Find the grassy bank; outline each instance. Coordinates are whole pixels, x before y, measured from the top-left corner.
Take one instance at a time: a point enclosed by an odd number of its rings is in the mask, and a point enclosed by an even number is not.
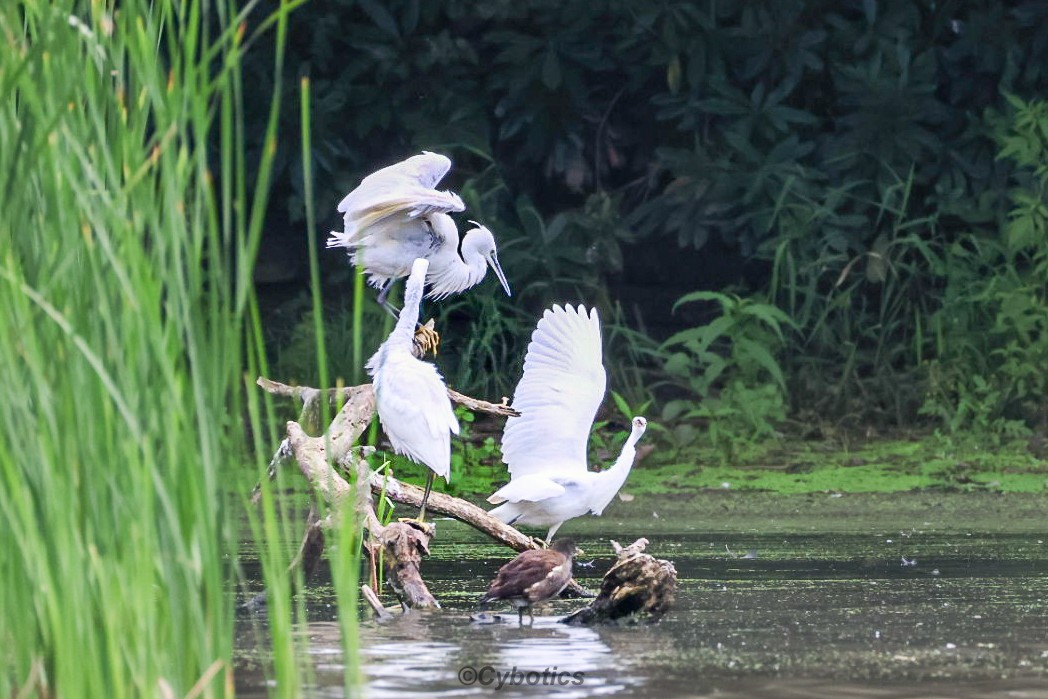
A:
[[[995,445],[988,437],[945,437],[934,434],[917,434],[899,437],[876,437],[851,441],[786,439],[749,445],[732,464],[724,464],[713,448],[690,450],[685,459],[673,454],[660,455],[656,451],[631,474],[627,487],[630,492],[659,494],[710,489],[760,490],[778,493],[887,493],[929,489],[968,491],[1048,493],[1048,461],[1032,454],[1025,439]]]
[[[789,436],[737,444],[731,459],[726,459],[722,447],[696,442],[678,451],[655,430],[646,435],[642,444],[651,448],[633,469],[623,489],[623,493],[660,495],[691,494],[710,490],[759,491],[782,494],[828,493],[892,493],[928,490],[964,492],[1004,492],[1048,494],[1048,460],[1035,439],[1000,440],[991,435],[943,435],[929,431],[887,435],[819,435],[817,439]],[[485,497],[509,478],[498,445],[502,422],[478,419],[476,424],[464,421],[464,437],[453,443],[453,473],[449,491],[457,495]],[[599,429],[591,440],[590,468],[608,466],[618,454],[625,432]],[[416,466],[394,458],[394,473],[412,482],[423,483],[425,474]]]

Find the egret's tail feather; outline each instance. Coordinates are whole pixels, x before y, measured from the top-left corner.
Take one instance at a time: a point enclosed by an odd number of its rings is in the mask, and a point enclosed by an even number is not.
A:
[[[488,514],[505,523],[511,525],[519,519],[523,514],[515,504],[507,502],[499,506],[489,510]]]
[[[351,233],[343,231],[331,231],[330,235],[326,242],[326,247],[330,249],[331,248],[341,247],[350,248],[355,246]]]

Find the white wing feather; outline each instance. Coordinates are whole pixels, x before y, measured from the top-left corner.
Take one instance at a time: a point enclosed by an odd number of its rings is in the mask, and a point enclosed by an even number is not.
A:
[[[487,501],[492,504],[499,504],[507,501],[514,503],[524,501],[536,502],[563,495],[567,491],[564,487],[547,477],[537,474],[530,474],[512,480],[489,497]]]
[[[585,472],[587,468],[587,445],[592,424],[606,389],[606,374],[603,366],[599,320],[595,309],[588,312],[582,305],[577,308],[555,306],[546,312],[534,331],[525,359],[523,376],[515,390],[512,405],[522,416],[508,418],[502,441],[503,460],[508,466],[512,479],[543,472]]]
[[[412,219],[435,213],[459,212],[464,210],[464,204],[459,196],[449,191],[439,191],[433,188],[451,168],[451,161],[446,156],[428,152],[423,153],[377,171],[364,178],[359,185],[339,202],[337,210],[344,214],[344,230],[340,233],[333,233],[327,247],[350,246],[361,243],[371,228],[392,217]]]

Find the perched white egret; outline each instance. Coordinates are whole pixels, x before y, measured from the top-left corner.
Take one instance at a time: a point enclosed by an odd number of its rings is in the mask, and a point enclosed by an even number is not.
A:
[[[419,360],[412,353],[413,338],[429,262],[422,258],[414,260],[405,290],[404,305],[393,331],[365,366],[373,379],[378,417],[394,451],[430,468],[419,516],[420,521],[423,517],[435,474],[450,480],[450,434],[459,434],[459,427],[444,383],[434,364]]]
[[[339,203],[338,210],[344,214],[344,231],[333,232],[327,242],[327,248],[344,247],[349,251],[351,262],[367,271],[369,284],[380,289],[378,302],[389,309],[386,299],[394,281],[408,275],[416,257],[430,260],[428,280],[430,287],[428,298],[441,298],[464,291],[482,281],[489,265],[508,295],[511,291],[498,260],[496,244],[490,230],[478,223],[461,239],[461,255],[458,228],[447,213],[463,211],[465,207],[460,197],[449,191],[439,191],[434,188],[451,167],[451,160],[440,154],[425,152],[379,170],[369,175]]]
[[[547,543],[565,521],[589,513],[600,515],[624,483],[633,465],[637,443],[646,429],[646,418],[634,417],[632,430],[615,464],[604,472],[592,472],[587,469],[587,445],[592,424],[606,389],[606,374],[603,366],[599,319],[595,309],[553,306],[538,323],[526,353],[523,375],[515,390],[511,406],[521,413],[519,417],[508,418],[502,440],[503,461],[508,465],[511,481],[489,497],[488,502],[499,505],[489,513],[506,523],[549,527]]]

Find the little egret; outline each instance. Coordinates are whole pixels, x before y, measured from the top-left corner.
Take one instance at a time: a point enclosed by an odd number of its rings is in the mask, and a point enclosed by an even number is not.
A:
[[[550,549],[526,550],[499,569],[487,592],[480,600],[481,605],[496,601],[508,602],[517,609],[519,621],[522,625],[525,609],[533,622],[530,609],[531,605],[554,598],[565,588],[571,579],[573,557],[580,552],[571,539],[560,539]]]
[[[599,319],[595,309],[554,306],[545,312],[534,332],[526,354],[523,375],[516,388],[511,406],[522,414],[507,419],[502,441],[503,462],[508,465],[511,481],[489,497],[488,503],[500,505],[489,512],[505,523],[550,527],[546,539],[548,543],[564,521],[589,513],[600,515],[624,483],[634,462],[637,443],[644,433],[647,423],[644,417],[633,417],[631,431],[615,464],[604,472],[592,472],[587,469],[587,445],[594,418],[605,393],[606,375],[603,365]]]
[[[408,274],[416,257],[430,260],[428,297],[437,299],[466,290],[482,281],[489,265],[508,295],[511,291],[498,260],[496,244],[491,231],[477,223],[463,237],[460,244],[458,229],[448,212],[462,212],[465,207],[460,197],[449,191],[439,191],[434,188],[451,167],[451,160],[440,154],[424,152],[406,160],[379,170],[368,176],[338,204],[338,210],[344,214],[344,231],[333,231],[327,242],[327,248],[342,247],[348,249],[351,263],[366,270],[369,284],[380,289],[378,302],[388,309],[387,297],[393,283]]]
[[[426,505],[436,474],[450,481],[450,434],[459,434],[459,427],[444,382],[434,365],[417,359],[412,353],[414,330],[417,320],[429,263],[425,258],[414,260],[405,290],[404,306],[393,331],[365,366],[373,379],[378,417],[394,451],[429,467],[426,489],[419,513],[419,521],[424,518]]]

